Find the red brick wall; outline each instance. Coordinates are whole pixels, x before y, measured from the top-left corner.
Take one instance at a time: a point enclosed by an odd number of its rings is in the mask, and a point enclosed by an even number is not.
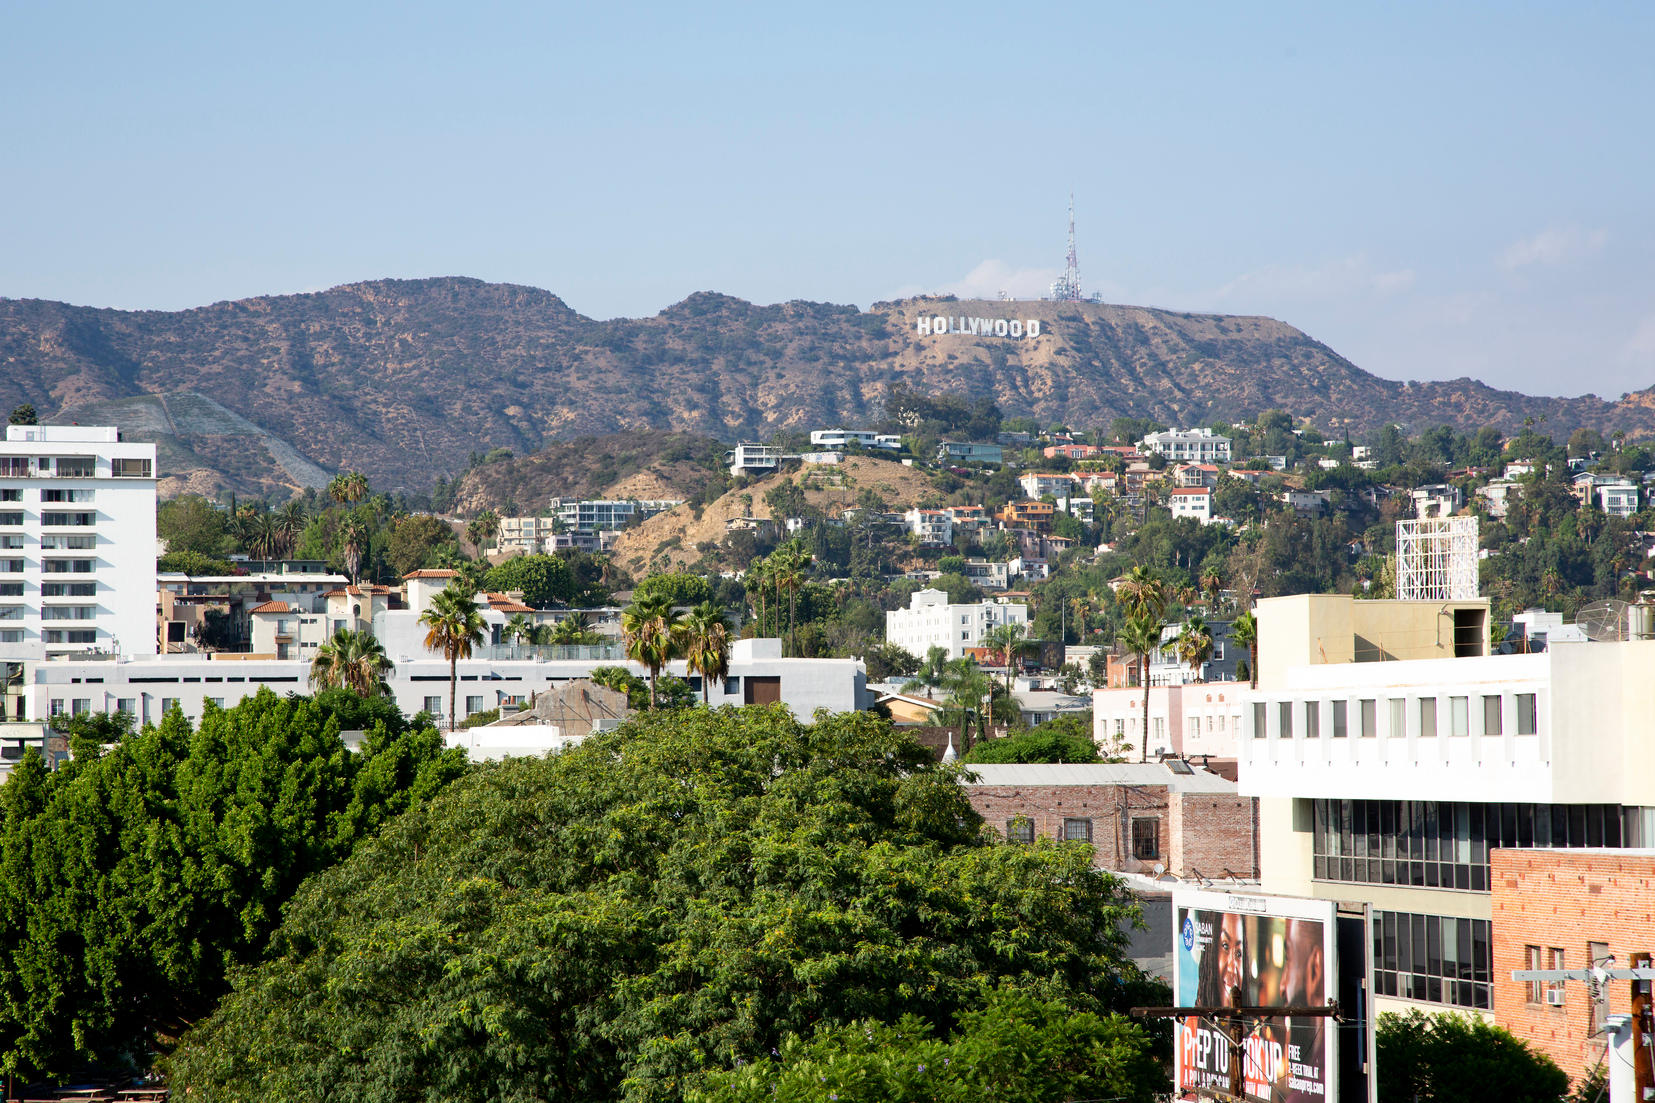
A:
[[[1254,798],[1215,794],[1169,794],[1164,786],[1006,786],[971,785],[966,787],[972,806],[994,830],[1004,835],[1008,820],[1022,815],[1030,819],[1038,838],[1061,839],[1064,818],[1091,818],[1096,866],[1101,868],[1146,873],[1158,862],[1174,873],[1182,873],[1192,865],[1215,880],[1225,867],[1243,876],[1256,869]],[[1160,858],[1140,862],[1132,857],[1131,820],[1154,817],[1159,823]]]
[[[1180,872],[1194,869],[1215,880],[1223,876],[1226,870],[1240,877],[1256,877],[1258,873],[1257,846],[1257,803],[1255,798],[1236,794],[1172,794],[1169,811],[1169,835],[1172,842],[1167,863],[1169,869]]]
[[[1494,1020],[1553,1059],[1574,1079],[1591,1069],[1604,1052],[1603,1040],[1588,1040],[1590,1014],[1585,985],[1566,981],[1562,1007],[1528,1003],[1525,983],[1511,980],[1512,970],[1529,968],[1524,948],[1531,945],[1542,948],[1542,968],[1550,968],[1549,949],[1564,949],[1566,969],[1583,968],[1587,963],[1587,942],[1605,942],[1618,967],[1626,967],[1633,952],[1655,952],[1655,855],[1559,850],[1494,850],[1491,854],[1493,971],[1492,978]],[[1610,981],[1609,1014],[1627,1013],[1630,981]]]

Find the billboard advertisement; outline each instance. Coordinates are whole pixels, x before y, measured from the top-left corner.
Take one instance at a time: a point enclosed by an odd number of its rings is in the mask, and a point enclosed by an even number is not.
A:
[[[1180,891],[1173,894],[1174,954],[1174,998],[1178,1007],[1321,1007],[1336,997],[1336,905],[1330,901],[1217,892]],[[1326,1103],[1336,1097],[1337,1030],[1329,1017],[1285,1016],[1245,1020],[1241,1055],[1244,1096],[1266,1103]],[[1197,1098],[1200,1092],[1228,1093],[1232,1082],[1232,1049],[1222,1017],[1191,1016],[1175,1020],[1176,1081],[1181,1098]]]

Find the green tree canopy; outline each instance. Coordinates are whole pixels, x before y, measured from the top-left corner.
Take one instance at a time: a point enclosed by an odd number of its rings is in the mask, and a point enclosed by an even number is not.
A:
[[[676,608],[700,605],[712,599],[711,588],[705,579],[697,575],[679,572],[650,575],[638,584],[634,593],[634,600],[663,599]]]
[[[200,495],[186,494],[162,503],[157,511],[157,535],[166,542],[168,553],[194,552],[206,557],[219,558],[233,550],[235,542],[230,533],[228,515]]]
[[[1504,1029],[1475,1016],[1451,1014],[1426,1015],[1416,1009],[1405,1015],[1381,1013],[1376,1026],[1379,1103],[1445,1103],[1476,1099],[1500,1100],[1504,1103],[1561,1103],[1569,1088],[1569,1077],[1554,1063]]]
[[[388,564],[398,578],[418,569],[434,566],[440,553],[445,549],[457,552],[459,545],[451,527],[439,518],[424,514],[398,518],[394,521],[385,544],[385,553]]]
[[[567,603],[574,598],[577,586],[567,563],[560,556],[530,555],[513,558],[489,569],[484,577],[484,585],[487,590],[498,592],[522,591],[526,603],[536,608],[545,608],[560,602]]]
[[[386,819],[434,792],[465,769],[463,752],[445,752],[437,732],[411,729],[395,712],[378,711],[359,755],[348,752],[339,737],[342,715],[357,723],[364,715],[336,691],[329,699],[281,698],[265,688],[230,711],[209,706],[197,730],[175,709],[156,727],[123,737],[106,755],[84,757],[51,774],[31,752],[0,792],[0,1072],[58,1078],[87,1063],[138,1066],[217,1001],[231,967],[258,959],[287,899],[305,878],[342,858]]]
[[[1045,722],[1027,731],[977,743],[961,758],[962,762],[977,764],[1006,763],[1094,763],[1102,761],[1091,732],[1091,715],[1088,711],[1083,717],[1063,717]]]
[[[526,1099],[666,1101],[685,1098],[707,1072],[762,1061],[788,1037],[869,1020],[898,1025],[905,1014],[945,1030],[1000,984],[1100,1016],[1167,996],[1123,959],[1124,925],[1137,910],[1117,878],[1092,870],[1090,848],[1074,844],[1003,845],[980,825],[952,771],[937,767],[925,749],[868,714],[822,715],[810,726],[775,707],[649,714],[546,759],[516,759],[476,773],[403,817],[346,863],[311,881],[289,907],[270,962],[239,977],[234,992],[184,1040],[172,1063],[172,1089],[195,1099]]]

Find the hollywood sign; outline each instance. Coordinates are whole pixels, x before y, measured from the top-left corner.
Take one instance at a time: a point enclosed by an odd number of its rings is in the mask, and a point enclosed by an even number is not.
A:
[[[917,335],[923,336],[951,334],[1021,338],[1025,337],[1039,337],[1041,330],[1041,323],[1038,319],[1016,320],[970,317],[920,316],[916,322]]]

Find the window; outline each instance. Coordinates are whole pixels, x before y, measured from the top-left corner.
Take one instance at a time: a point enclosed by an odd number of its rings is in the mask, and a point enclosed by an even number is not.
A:
[[[1133,856],[1136,860],[1145,861],[1154,860],[1160,858],[1159,837],[1159,820],[1152,817],[1140,817],[1132,819],[1132,836]]]
[[[442,718],[442,700],[441,696],[427,696],[423,698],[423,710],[429,714],[434,718]]]
[[[89,559],[68,560],[60,559],[48,559],[43,562],[43,571],[48,574],[57,573],[93,573],[96,561]]]
[[[1254,738],[1265,738],[1267,734],[1267,705],[1262,702],[1253,702]]]
[[[127,698],[118,698],[116,703],[117,711],[124,712],[130,715],[135,714],[135,699]]]
[[[1331,703],[1333,728],[1332,733],[1333,738],[1345,738],[1348,734],[1348,702],[1343,700],[1336,700]]]
[[[1560,979],[1546,981],[1545,1001],[1548,1006],[1561,1009],[1565,1002],[1565,982]],[[1547,969],[1560,971],[1567,969],[1565,950],[1553,947],[1549,948]]]
[[[1032,844],[1034,840],[1034,823],[1028,816],[1017,816],[1008,820],[1006,826],[1006,837],[1008,842],[1019,844]]]
[[[24,608],[21,606],[0,606],[0,620],[20,620],[24,619]]]
[[[86,478],[95,476],[96,461],[94,457],[88,456],[66,456],[57,458],[55,466],[56,474],[60,477],[71,477]]]
[[[95,596],[97,587],[96,582],[69,583],[59,582],[42,582],[41,587],[41,597],[86,597]]]
[[[0,582],[0,597],[19,597],[23,595],[24,591],[24,583],[20,582]]]
[[[62,716],[65,712],[65,703],[64,699],[52,698],[49,704],[49,715],[53,717]]]
[[[30,475],[30,459],[25,457],[0,457],[0,477],[24,478]]]
[[[1502,710],[1501,706],[1502,698],[1497,695],[1487,695],[1482,698],[1483,706],[1483,731],[1485,735],[1502,735]]]
[[[1533,693],[1516,694],[1517,718],[1517,735],[1532,735],[1537,733],[1537,695]]]
[[[1374,911],[1372,915],[1374,982],[1376,994],[1484,1010],[1491,1007],[1491,921],[1418,914]]]
[[[1525,1000],[1531,1004],[1540,1004],[1543,1000],[1546,986],[1545,982],[1535,980],[1525,981]],[[1541,948],[1536,945],[1525,945],[1524,952],[1525,968],[1529,970],[1539,970],[1545,967],[1542,963]]]
[[[1318,738],[1320,734],[1320,702],[1311,701],[1304,704],[1305,726],[1305,734],[1307,738]]]
[[[151,460],[147,458],[137,459],[122,459],[118,458],[111,461],[111,475],[117,477],[152,478]]]
[[[472,696],[468,695],[465,699],[466,716],[469,716],[483,711],[483,696]]]
[[[22,630],[10,629],[0,630],[0,643],[22,643],[24,634]]]
[[[53,527],[61,527],[68,526],[83,527],[95,525],[96,519],[96,513],[89,511],[75,511],[73,512],[43,512],[41,516],[41,522],[44,526]]]
[[[72,713],[77,716],[89,714],[91,711],[91,699],[80,698],[72,700]]]
[[[0,558],[0,573],[22,573],[25,569],[25,560],[18,558]]]
[[[1437,733],[1437,713],[1438,700],[1433,697],[1419,698],[1419,715],[1420,725],[1418,735],[1423,738],[1435,737]]]
[[[1278,711],[1280,722],[1280,737],[1285,738],[1291,738],[1293,733],[1292,702],[1280,702]]]
[[[1063,840],[1068,841],[1079,841],[1092,842],[1092,820],[1088,818],[1065,818],[1063,826]]]
[[[1469,734],[1468,708],[1468,697],[1450,697],[1450,736],[1465,736]]]
[[[169,698],[163,697],[161,700],[161,711],[164,716],[178,706],[178,700],[174,698]]]
[[[205,702],[215,707],[222,708],[223,706],[223,697],[206,697]]]
[[[87,503],[93,501],[93,489],[83,489],[46,488],[41,491],[41,502],[46,503]]]
[[[20,488],[0,488],[0,502],[22,502],[22,492]]]
[[[78,534],[72,535],[54,534],[41,536],[40,546],[44,550],[93,550],[96,545],[96,536],[89,534]]]
[[[1124,732],[1125,722],[1123,718],[1116,718],[1114,721],[1114,734],[1118,737],[1124,736]]]
[[[22,511],[0,511],[0,526],[21,526],[23,522],[23,515]]]
[[[24,546],[24,539],[22,533],[0,533],[0,549],[15,550],[21,550]]]
[[[1400,738],[1406,736],[1405,719],[1405,700],[1400,698],[1388,699],[1389,723],[1387,733],[1389,737]]]
[[[1200,717],[1191,717],[1189,724],[1189,734],[1192,736],[1199,736],[1201,728]]]

